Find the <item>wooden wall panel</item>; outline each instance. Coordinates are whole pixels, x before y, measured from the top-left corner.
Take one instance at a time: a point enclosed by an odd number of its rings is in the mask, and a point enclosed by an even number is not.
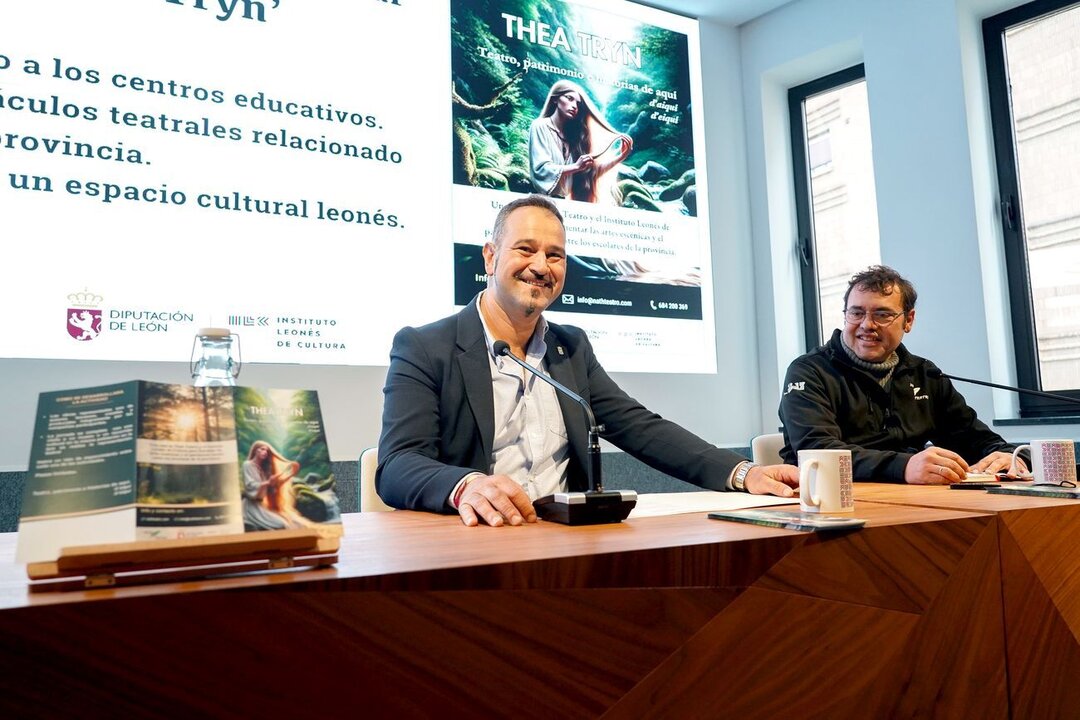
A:
[[[6,649],[0,667],[8,688],[0,697],[0,708],[23,715],[29,708],[44,716],[85,716],[89,708],[108,708],[110,716],[304,717],[351,707],[385,717],[458,717],[467,715],[551,718],[596,717],[721,611],[736,595],[731,591],[702,589],[640,590],[480,591],[417,593],[279,593],[260,591],[183,595],[49,608],[49,614],[9,612],[0,617],[0,640]],[[63,642],[36,643],[36,639],[63,627]]]
[[[985,516],[927,525],[897,525],[850,533],[813,536],[786,556],[757,582],[758,587],[909,612],[922,612],[928,607],[960,563],[976,539],[993,520]]]
[[[1058,572],[1048,572],[1054,582],[1050,588],[1045,583],[1045,571],[1059,568],[1063,562],[1077,562],[1080,558],[1076,553],[1055,553],[1042,548],[1042,542],[1034,542],[1026,527],[1030,519],[1014,523],[1020,531],[1019,539],[1011,533],[1012,524],[1003,523],[1000,542],[1010,692],[1013,716],[1019,720],[1050,718],[1080,718],[1080,646],[1075,629],[1061,612],[1060,601],[1070,611],[1076,601],[1076,594],[1061,596],[1062,589],[1069,587]],[[1041,576],[1037,568],[1045,570]]]
[[[1008,713],[1004,637],[996,522],[987,516],[927,525],[887,526],[841,535],[809,536],[604,716],[610,718],[657,717],[773,717],[785,715],[830,718],[968,716],[1005,719]]]
[[[905,646],[918,621],[917,615],[766,590],[750,588],[604,715],[605,720],[647,718],[772,718],[781,717],[866,718],[865,700],[875,691],[874,685],[882,670]]]
[[[957,565],[921,617],[908,645],[883,672],[875,686],[881,691],[870,695],[877,700],[876,710],[867,717],[911,718],[924,717],[975,717],[985,720],[1008,717],[1008,689],[1006,678],[1004,614],[1000,589],[1001,581],[997,523],[985,524],[982,532]]]
[[[1071,503],[1051,511],[1026,510],[1003,513],[999,516],[1009,534],[1016,542],[1017,547],[1053,601],[1058,612],[1071,629],[1074,635],[1080,636],[1080,505]]]

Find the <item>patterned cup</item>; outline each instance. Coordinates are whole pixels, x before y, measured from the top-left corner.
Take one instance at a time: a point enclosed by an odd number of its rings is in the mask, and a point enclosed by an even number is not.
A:
[[[1032,474],[1034,482],[1059,485],[1070,483],[1075,487],[1077,480],[1075,454],[1073,440],[1053,440],[1038,440],[1017,447],[1013,454],[1013,463],[1010,469],[1010,474],[1015,474],[1017,454],[1026,448],[1030,449],[1032,458]]]
[[[815,513],[846,512],[854,512],[852,461],[850,450],[828,449],[801,450],[797,453],[800,472],[800,503],[802,511]]]

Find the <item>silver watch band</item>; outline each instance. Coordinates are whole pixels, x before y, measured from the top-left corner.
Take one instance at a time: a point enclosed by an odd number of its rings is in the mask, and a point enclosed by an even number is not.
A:
[[[732,481],[733,488],[737,491],[746,492],[745,481],[746,477],[751,469],[757,465],[750,461],[743,461],[736,469]]]

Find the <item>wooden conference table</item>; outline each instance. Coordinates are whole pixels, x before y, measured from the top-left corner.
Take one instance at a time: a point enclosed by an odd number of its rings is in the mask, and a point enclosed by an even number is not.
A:
[[[820,535],[709,520],[702,514],[633,519],[617,526],[570,528],[543,523],[519,528],[464,528],[456,518],[404,512],[348,515],[339,564],[332,568],[106,590],[29,594],[23,566],[13,564],[14,535],[0,536],[0,712],[3,716],[338,717],[665,717],[1076,717],[1080,704],[1080,552],[1080,501],[986,495],[982,492],[865,484],[857,486],[856,515],[869,521],[866,529],[837,535]]]

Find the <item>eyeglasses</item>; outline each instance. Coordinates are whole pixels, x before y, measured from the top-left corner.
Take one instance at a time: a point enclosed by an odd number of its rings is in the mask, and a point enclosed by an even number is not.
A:
[[[1059,483],[1051,482],[1040,482],[1031,484],[1034,487],[1052,487],[1073,488],[1077,487],[1076,483],[1068,480],[1063,480]]]
[[[877,310],[869,313],[871,319],[874,324],[880,327],[887,326],[894,322],[896,318],[905,314],[902,312],[893,312],[885,310]],[[851,324],[859,324],[865,319],[868,313],[864,309],[858,308],[851,308],[844,311],[844,316],[847,322]]]

